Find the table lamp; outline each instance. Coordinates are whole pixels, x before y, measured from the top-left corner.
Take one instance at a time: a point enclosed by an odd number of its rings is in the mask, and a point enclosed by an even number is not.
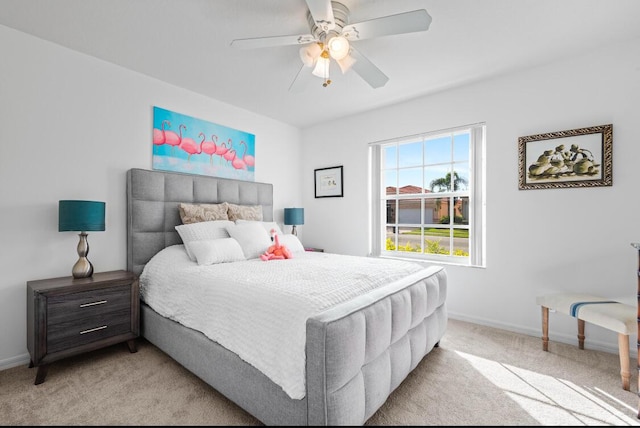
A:
[[[82,278],[91,277],[93,273],[93,266],[87,258],[89,248],[86,231],[105,231],[105,202],[74,200],[59,200],[59,232],[66,231],[81,231],[79,235],[80,239],[77,248],[79,258],[72,269],[72,274],[74,278]]]
[[[284,225],[292,225],[292,234],[297,236],[296,226],[304,224],[304,208],[284,208]]]

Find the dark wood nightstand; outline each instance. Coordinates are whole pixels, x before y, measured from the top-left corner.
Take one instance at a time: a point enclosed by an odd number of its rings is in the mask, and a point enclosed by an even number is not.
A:
[[[120,270],[115,271],[96,273],[90,278],[75,279],[72,276],[32,281],[27,281],[27,346],[31,358],[29,367],[39,367],[34,384],[41,384],[45,379],[49,364],[57,360],[126,341],[129,349],[132,353],[137,351],[135,340],[139,335],[139,290],[137,277],[131,272]]]

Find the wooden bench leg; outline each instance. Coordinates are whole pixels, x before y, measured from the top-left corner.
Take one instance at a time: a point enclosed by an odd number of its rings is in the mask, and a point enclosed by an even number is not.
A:
[[[622,385],[623,389],[629,391],[630,389],[630,379],[631,375],[630,370],[630,362],[629,353],[630,349],[629,340],[629,336],[618,332],[619,354],[620,364],[621,370],[620,372],[622,381]]]
[[[548,332],[549,322],[548,324],[549,316],[549,308],[547,307],[542,306],[542,339],[543,351],[548,351],[548,343],[549,341]]]
[[[585,331],[585,322],[584,320],[578,319],[578,337],[579,349],[583,350],[584,349]]]

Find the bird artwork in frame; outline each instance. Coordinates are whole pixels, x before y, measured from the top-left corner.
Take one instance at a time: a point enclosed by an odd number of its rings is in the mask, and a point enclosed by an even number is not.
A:
[[[343,197],[343,166],[337,166],[335,167],[314,169],[315,198]]]
[[[250,181],[255,181],[255,135],[245,132],[154,106],[153,111],[153,156],[152,169]]]

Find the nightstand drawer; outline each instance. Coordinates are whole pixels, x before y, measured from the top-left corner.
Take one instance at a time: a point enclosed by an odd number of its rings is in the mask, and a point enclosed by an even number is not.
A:
[[[129,306],[109,313],[93,316],[86,318],[81,318],[51,325],[48,326],[47,343],[47,352],[51,353],[90,343],[99,340],[127,333],[131,331],[131,314]]]
[[[118,286],[77,292],[64,295],[52,296],[48,297],[47,302],[48,321],[47,322],[49,329],[58,324],[64,324],[70,321],[78,322],[83,319],[96,316],[103,315],[122,310],[129,310],[131,302],[131,288],[129,284]]]
[[[48,318],[47,323],[47,352],[55,352],[128,332],[131,325],[131,288],[129,284],[124,285],[101,289],[82,291],[61,296],[52,296],[47,301]]]

